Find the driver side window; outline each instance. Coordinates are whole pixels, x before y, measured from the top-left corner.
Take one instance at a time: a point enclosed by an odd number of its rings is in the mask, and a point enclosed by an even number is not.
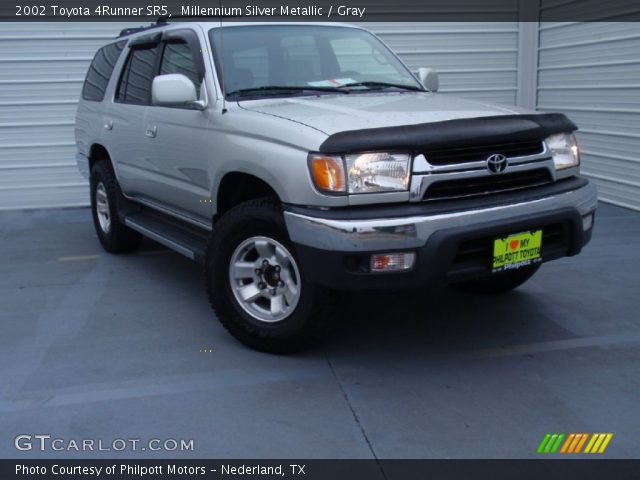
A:
[[[170,74],[183,74],[193,82],[196,88],[197,97],[200,98],[200,92],[201,86],[196,63],[190,46],[184,41],[171,41],[165,45],[162,56],[159,75]]]

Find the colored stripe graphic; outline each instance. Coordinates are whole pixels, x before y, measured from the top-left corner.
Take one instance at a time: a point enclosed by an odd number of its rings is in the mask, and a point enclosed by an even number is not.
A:
[[[555,442],[558,436],[558,434],[552,434],[544,450],[544,453],[550,453],[551,449]]]
[[[575,435],[574,439],[569,447],[568,452],[569,454],[574,453],[575,448],[581,438],[581,434],[575,434]]]
[[[600,454],[604,453],[604,452],[612,438],[613,434],[609,433],[594,433],[587,446],[584,453],[589,453],[594,454],[596,453]]]
[[[551,436],[551,434],[547,433],[543,438],[536,452],[540,454],[544,452],[544,449],[549,440]]]
[[[537,453],[542,454],[556,453],[567,454],[577,454],[581,453],[592,454],[603,454],[614,435],[611,433],[570,433],[566,435],[562,433],[546,433],[537,449]],[[583,450],[585,443],[587,447]]]
[[[561,433],[547,433],[544,437],[539,446],[536,453],[545,453],[543,454],[552,453],[556,453],[561,444],[561,443],[565,436],[565,434]]]
[[[575,453],[580,453],[589,435],[588,433],[583,433],[581,439],[576,447],[574,454]]]
[[[559,434],[555,443],[552,448],[551,447],[550,453],[556,453],[561,443],[565,436],[565,434]]]
[[[587,445],[587,446],[585,449],[585,453],[591,453],[591,450],[598,436],[598,434],[593,434]]]
[[[607,447],[613,436],[613,434],[611,433],[607,433],[605,439],[602,444],[598,452],[600,454],[604,453],[604,452]]]
[[[561,453],[567,453],[567,451],[569,447],[573,441],[575,437],[575,433],[570,433],[560,452]]]

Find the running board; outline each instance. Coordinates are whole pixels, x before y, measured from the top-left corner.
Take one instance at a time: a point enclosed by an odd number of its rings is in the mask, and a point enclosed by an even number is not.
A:
[[[126,226],[155,241],[199,263],[204,263],[205,260],[208,237],[210,233],[188,224],[167,216],[146,210],[125,215],[124,222]]]

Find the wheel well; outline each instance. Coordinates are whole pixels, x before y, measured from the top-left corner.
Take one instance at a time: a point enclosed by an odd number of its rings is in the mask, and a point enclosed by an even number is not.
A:
[[[281,201],[274,189],[264,181],[252,175],[239,172],[226,173],[220,184],[217,195],[216,203],[217,211],[214,220],[215,221],[226,212],[238,204],[248,200],[264,197],[270,197]]]
[[[111,166],[111,161],[110,156],[105,147],[99,144],[93,144],[90,150],[89,159],[89,170],[90,172],[94,165],[100,161],[107,161]]]

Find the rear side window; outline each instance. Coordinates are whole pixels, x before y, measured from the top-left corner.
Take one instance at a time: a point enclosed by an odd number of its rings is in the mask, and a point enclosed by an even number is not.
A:
[[[155,62],[158,46],[153,46],[152,48],[136,49],[131,50],[121,77],[116,94],[116,101],[123,103],[146,105],[150,104],[151,94],[151,84],[154,73]]]
[[[122,41],[116,43],[110,44],[100,48],[94,57],[89,69],[83,86],[82,99],[93,101],[102,101],[115,65],[123,49],[126,42]]]
[[[200,84],[200,80],[192,51],[187,42],[175,42],[167,43],[163,52],[160,69],[160,75],[167,74],[182,74],[188,77],[194,84],[199,97]]]

